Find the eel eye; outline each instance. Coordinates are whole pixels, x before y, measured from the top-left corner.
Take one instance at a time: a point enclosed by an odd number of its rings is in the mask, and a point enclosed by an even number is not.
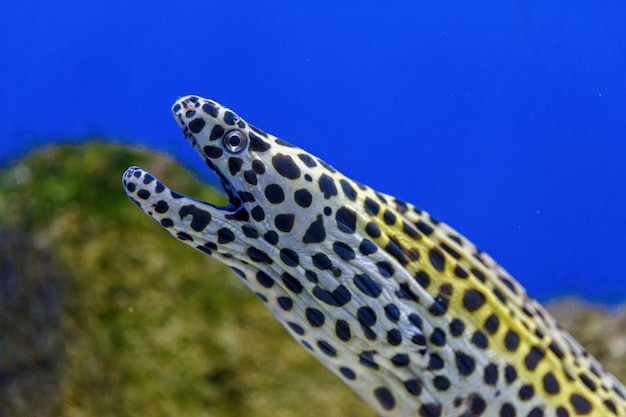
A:
[[[225,147],[229,152],[233,153],[237,153],[241,151],[245,147],[247,143],[247,139],[246,135],[242,132],[238,130],[230,130],[224,135],[223,139],[223,143]]]

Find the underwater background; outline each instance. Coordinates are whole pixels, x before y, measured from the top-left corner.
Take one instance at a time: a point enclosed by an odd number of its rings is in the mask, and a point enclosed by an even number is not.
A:
[[[614,307],[609,315],[617,316],[626,297],[626,174],[626,3],[617,0],[540,2],[527,0],[504,2],[330,2],[248,1],[196,2],[136,1],[84,2],[11,2],[0,16],[0,415],[134,415],[289,415],[303,405],[295,387],[318,377],[329,391],[306,391],[312,406],[294,415],[370,415],[361,403],[295,345],[272,319],[262,306],[226,269],[175,242],[128,202],[121,187],[121,174],[128,165],[142,165],[185,194],[215,202],[218,197],[193,179],[218,183],[183,137],[169,110],[176,97],[194,93],[227,105],[252,124],[313,153],[356,180],[415,204],[454,227],[493,257],[542,302],[569,295]],[[598,334],[625,334],[623,315],[620,329],[593,323]],[[349,398],[340,409],[324,409],[332,395]],[[561,316],[566,318],[581,308],[579,303]],[[267,399],[282,388],[293,392]],[[131,145],[140,151],[110,145]],[[290,363],[303,369],[287,370]]]

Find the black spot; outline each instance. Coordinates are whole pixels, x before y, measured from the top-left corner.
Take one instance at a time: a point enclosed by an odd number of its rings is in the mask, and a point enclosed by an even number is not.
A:
[[[318,282],[318,277],[316,273],[314,271],[310,270],[306,270],[305,272],[305,276],[309,282],[316,283]]]
[[[404,382],[405,387],[409,393],[415,396],[419,396],[421,394],[422,388],[420,382],[416,379],[411,379]]]
[[[221,125],[216,125],[212,128],[209,139],[210,141],[214,141],[221,138],[224,134],[225,131]]]
[[[307,308],[305,311],[305,315],[307,319],[307,320],[312,327],[319,327],[323,326],[325,321],[325,317],[323,313],[319,310],[314,308]]]
[[[370,199],[372,198],[367,197],[365,200],[364,204],[364,208],[367,214],[369,214],[373,216],[377,215],[380,209],[380,205],[374,200]]]
[[[341,374],[345,377],[350,380],[354,380],[356,378],[356,374],[350,368],[344,367],[340,367],[339,370]]]
[[[337,195],[337,189],[333,179],[329,176],[325,174],[322,174],[318,181],[319,188],[321,192],[323,192],[325,198],[328,199],[336,195]]]
[[[548,394],[555,395],[553,394],[558,394],[560,390],[560,386],[557,379],[551,371],[549,371],[544,375],[542,380],[544,389]]]
[[[381,232],[379,228],[375,223],[371,222],[369,222],[366,226],[365,230],[368,235],[373,238],[378,238],[381,236]]]
[[[356,228],[356,223],[357,219],[356,214],[353,210],[346,207],[342,207],[337,210],[335,216],[337,225],[340,230],[346,233],[354,233]]]
[[[437,376],[433,378],[433,384],[436,389],[440,391],[447,391],[450,386],[451,385],[449,379],[444,376]]]
[[[509,403],[505,403],[500,407],[499,417],[516,417],[516,411],[514,406]]]
[[[543,410],[543,406],[536,406],[538,407],[534,407],[527,415],[527,417],[543,417],[544,415]],[[557,417],[561,417],[559,416],[557,414]]]
[[[190,226],[194,231],[201,231],[210,223],[212,219],[211,214],[207,211],[200,209],[194,205],[186,205],[180,208],[179,213],[181,220],[188,215],[192,215],[192,220]]]
[[[458,372],[463,376],[468,376],[472,374],[475,368],[475,360],[469,355],[463,352],[459,351],[455,351],[455,361]]]
[[[249,213],[243,208],[241,208],[231,214],[228,214],[224,217],[228,220],[235,220],[247,222],[249,219]]]
[[[529,384],[524,384],[520,389],[518,393],[518,396],[521,400],[526,401],[530,399],[534,396],[534,390],[533,386]]]
[[[234,241],[235,237],[234,233],[230,230],[226,228],[221,228],[217,231],[218,243],[221,244],[226,244],[231,242]]]
[[[393,322],[397,322],[399,320],[400,316],[400,312],[398,308],[395,304],[391,303],[388,303],[384,308],[385,314],[388,319]]]
[[[533,371],[544,357],[545,353],[543,350],[535,346],[533,346],[525,357],[523,362],[528,370]]]
[[[384,249],[397,260],[402,266],[406,266],[408,264],[408,260],[406,254],[404,250],[398,241],[395,237],[390,237],[387,245]]]
[[[442,369],[444,367],[444,363],[442,358],[436,353],[432,353],[429,358],[429,361],[427,369],[430,371],[434,371]]]
[[[256,174],[261,175],[265,173],[265,166],[263,162],[259,160],[254,160],[252,163],[252,169]]]
[[[341,340],[345,342],[349,341],[351,338],[351,330],[349,324],[344,320],[340,319],[336,321],[335,329],[335,333],[337,337]]]
[[[332,210],[331,208],[327,206],[328,207],[324,207],[323,211],[326,216],[330,216],[332,214]]]
[[[260,206],[255,206],[255,207],[251,209],[250,213],[253,219],[258,222],[263,221],[265,218],[265,213],[262,207]]]
[[[449,254],[456,259],[460,259],[460,255],[453,249],[446,244],[445,243],[441,243],[441,248]]]
[[[485,401],[480,395],[476,394],[471,397],[470,409],[470,413],[468,413],[472,416],[478,417],[482,415],[485,410],[487,405]]]
[[[351,299],[351,294],[347,288],[340,284],[333,292],[324,289],[318,285],[314,287],[312,292],[315,297],[321,301],[329,305],[337,307],[341,307],[348,303]]]
[[[253,194],[249,192],[243,191],[239,191],[238,194],[242,202],[252,202],[256,201],[256,200]]]
[[[274,223],[277,229],[282,232],[287,233],[291,231],[293,227],[295,220],[295,216],[292,214],[278,214],[275,218]]]
[[[421,330],[423,325],[423,321],[420,316],[414,313],[410,313],[408,317],[409,321],[416,327]]]
[[[277,232],[276,232],[272,230],[267,232],[264,235],[264,239],[269,243],[273,245],[276,245],[278,242],[279,238]]]
[[[173,225],[173,221],[169,218],[165,218],[160,221],[162,222],[160,222],[163,227],[172,227]]]
[[[377,315],[371,307],[367,306],[362,306],[357,311],[357,319],[363,326],[367,327],[371,327],[376,323],[377,319]]]
[[[307,229],[302,239],[303,243],[307,244],[323,242],[326,238],[326,234],[322,215],[318,215],[315,221],[312,222]]]
[[[415,223],[415,225],[419,231],[420,231],[425,235],[429,235],[433,233],[434,229],[429,225],[422,220],[419,220],[419,221]]]
[[[298,265],[299,263],[299,257],[297,253],[291,249],[287,248],[285,248],[280,250],[280,255],[281,261],[287,265],[288,266],[294,267]]]
[[[387,410],[391,410],[395,407],[396,403],[395,399],[393,395],[389,389],[385,387],[379,387],[374,390],[374,394],[383,409]]]
[[[312,256],[312,259],[314,266],[321,270],[327,270],[332,268],[333,266],[332,262],[329,257],[325,254],[321,252],[318,253]]]
[[[301,174],[300,168],[297,165],[289,155],[282,154],[278,153],[272,157],[272,163],[277,172],[282,176],[289,179],[293,180],[299,178]]]
[[[279,204],[283,202],[285,198],[284,193],[282,187],[276,184],[270,184],[265,187],[265,195],[268,201],[273,204]]]
[[[251,185],[257,185],[258,183],[257,177],[255,173],[251,170],[247,170],[245,171],[244,172],[244,180]]]
[[[229,170],[230,172],[233,176],[237,174],[240,170],[242,165],[243,165],[243,160],[239,158],[235,157],[230,157],[228,161]]]
[[[356,192],[354,189],[347,180],[341,178],[340,183],[345,196],[351,201],[355,201],[356,199]]]
[[[289,322],[287,323],[292,330],[299,335],[304,335],[305,332],[303,328],[297,324],[292,322]]]
[[[148,190],[142,189],[137,192],[138,197],[139,197],[144,200],[149,198],[150,197],[150,193]]]
[[[209,102],[205,102],[202,106],[202,110],[207,114],[213,117],[217,117],[218,115],[218,109],[216,106]]]
[[[421,270],[416,273],[414,277],[415,279],[422,288],[427,289],[430,284],[430,278],[428,274],[424,271]]]
[[[246,250],[248,255],[252,261],[257,262],[268,264],[272,264],[273,262],[271,258],[265,252],[258,249],[254,247],[250,247]]]
[[[389,210],[385,210],[383,217],[384,222],[388,225],[393,225],[395,224],[397,219],[395,214]]]
[[[440,417],[442,409],[441,408],[441,404],[439,403],[425,403],[420,406],[418,413],[419,412],[419,417]]]
[[[549,348],[550,346],[550,350],[560,359],[562,359],[564,358],[564,354],[561,348],[554,342],[551,342]]]
[[[464,268],[457,264],[455,267],[454,272],[455,276],[458,278],[462,279],[466,279],[469,275],[469,274]]]
[[[436,297],[433,303],[429,308],[429,312],[434,316],[435,316],[439,317],[444,315],[447,311],[449,302],[447,298],[444,298],[440,296]]]
[[[498,369],[496,365],[492,363],[491,363],[485,367],[484,372],[483,379],[485,383],[485,384],[493,386],[497,383],[498,375]]]
[[[143,180],[143,184],[149,184],[155,180],[155,177],[148,173],[146,173]]]
[[[508,364],[505,368],[505,380],[509,385],[514,382],[517,378],[517,372],[513,366],[509,365]]]
[[[310,206],[312,202],[312,194],[306,189],[300,189],[294,192],[294,201],[301,207],[306,208]]]
[[[478,278],[481,282],[485,282],[486,280],[486,279],[483,273],[477,269],[476,268],[472,268],[471,270],[472,274]]]
[[[354,282],[357,288],[366,295],[371,297],[376,298],[381,294],[382,288],[381,284],[372,279],[371,277],[365,274],[357,274],[354,278]]]
[[[410,237],[416,240],[421,239],[421,235],[415,228],[405,221],[403,221],[403,229],[404,233],[408,235]]]
[[[178,232],[176,236],[181,240],[186,241],[193,241],[193,238],[188,234],[184,232]]]
[[[223,153],[222,149],[218,147],[210,146],[204,146],[203,149],[204,154],[208,157],[213,159],[221,157]]]
[[[310,168],[317,166],[317,165],[313,158],[308,154],[298,154],[298,156],[301,160],[307,167],[312,167]]]
[[[414,293],[408,284],[409,283],[401,283],[395,293],[398,297],[399,298],[413,301],[419,304],[419,296]]]
[[[435,328],[432,333],[430,337],[430,340],[433,345],[440,346],[444,346],[446,342],[446,333],[440,328]]]
[[[462,335],[464,331],[465,327],[464,323],[460,320],[456,318],[451,321],[449,326],[450,332],[450,334],[454,337],[458,337]]]
[[[466,310],[470,312],[474,312],[483,306],[485,302],[485,297],[482,292],[474,289],[469,289],[464,292],[463,298],[463,304]]]
[[[337,356],[337,352],[335,348],[325,341],[321,340],[319,340],[317,344],[321,351],[327,355],[331,357],[333,357]]]
[[[488,346],[488,339],[482,331],[478,330],[477,330],[473,333],[472,337],[471,342],[477,347],[481,349],[486,349]]]
[[[188,123],[188,127],[191,132],[195,134],[199,133],[204,127],[206,123],[204,119],[200,117],[193,120]]]
[[[254,133],[249,131],[248,135],[250,140],[249,149],[256,152],[264,152],[270,149],[271,145],[270,145]]]
[[[381,261],[376,263],[379,273],[383,276],[388,278],[389,277],[393,276],[393,275],[395,271],[393,267],[389,262],[385,261]]]
[[[410,360],[409,355],[402,353],[398,353],[391,358],[391,361],[395,366],[400,367],[407,366],[410,362]]]
[[[581,380],[591,391],[595,391],[597,390],[597,386],[586,374],[582,373],[579,376]]]
[[[280,307],[285,311],[290,311],[293,307],[293,301],[291,298],[287,297],[279,297],[278,296],[277,301]]]
[[[444,271],[445,265],[445,258],[443,253],[437,248],[432,248],[429,252],[429,258],[431,263],[435,270],[440,271]]]
[[[359,354],[359,363],[364,366],[371,369],[376,370],[380,369],[378,368],[380,367],[376,363],[373,357],[375,351],[364,351]]]
[[[498,317],[494,314],[492,313],[485,321],[483,327],[488,333],[492,335],[496,333],[499,327],[499,321]]]
[[[246,237],[255,239],[258,238],[258,234],[257,230],[253,228],[246,225],[243,225],[241,228],[242,231]]]
[[[232,112],[227,110],[224,115],[223,118],[224,122],[229,125],[234,125],[235,123],[235,119],[237,119],[237,116]]]
[[[333,249],[336,254],[343,260],[349,261],[355,258],[355,253],[353,249],[348,245],[343,242],[339,241],[333,243]]]
[[[376,252],[378,248],[377,247],[373,242],[367,239],[363,239],[360,245],[359,246],[359,251],[364,255],[368,255],[372,254]]]
[[[137,186],[133,183],[127,183],[126,185],[126,189],[131,193],[135,191],[136,187]]]
[[[303,287],[299,280],[287,273],[282,273],[281,278],[286,287],[293,292],[297,294],[299,294],[303,291]]]
[[[505,336],[504,341],[505,348],[510,351],[513,352],[518,348],[519,344],[520,341],[519,336],[516,332],[512,330],[508,330]]]
[[[169,209],[169,206],[167,202],[163,200],[159,200],[155,205],[154,207],[155,211],[156,212],[160,214],[166,213]]]

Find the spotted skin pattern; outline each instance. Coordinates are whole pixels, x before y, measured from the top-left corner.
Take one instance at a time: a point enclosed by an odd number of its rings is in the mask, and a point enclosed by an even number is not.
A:
[[[186,96],[175,102],[172,112],[192,146],[219,177],[230,204],[220,207],[177,194],[143,169],[131,166],[123,175],[123,186],[130,200],[179,240],[230,266],[300,344],[355,391],[382,416],[459,417],[486,416],[513,417],[626,416],[625,387],[609,373],[540,306],[507,272],[453,229],[410,204],[373,190],[348,178],[318,158],[247,123],[234,112],[213,101],[196,96]]]

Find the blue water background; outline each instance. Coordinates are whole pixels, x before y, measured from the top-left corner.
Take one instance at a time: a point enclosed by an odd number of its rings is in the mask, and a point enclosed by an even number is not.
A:
[[[96,136],[112,142],[142,145],[172,155],[208,180],[214,179],[188,145],[168,112],[176,97],[192,93],[212,98],[230,107],[257,126],[313,152],[358,181],[417,204],[458,229],[495,258],[540,299],[575,292],[589,299],[614,302],[626,299],[626,194],[625,189],[626,129],[626,3],[622,0],[541,2],[537,1],[350,2],[244,1],[122,1],[95,2],[91,1],[12,2],[3,6],[0,21],[0,164],[6,164],[36,147],[62,141],[79,143]],[[111,172],[111,179],[118,182],[121,172]]]

